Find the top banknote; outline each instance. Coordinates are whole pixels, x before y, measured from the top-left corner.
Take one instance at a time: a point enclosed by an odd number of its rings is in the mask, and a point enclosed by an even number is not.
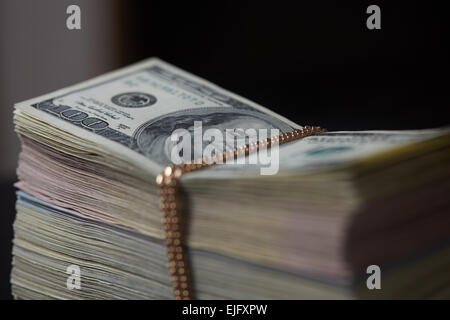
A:
[[[150,167],[159,172],[162,167],[171,163],[170,154],[175,142],[169,138],[176,129],[194,130],[194,122],[200,122],[203,131],[212,128],[220,129],[226,135],[225,129],[229,128],[250,129],[277,129],[280,133],[289,132],[300,126],[267,109],[164,62],[156,58],[152,58],[134,65],[34,99],[17,104],[16,108],[64,130],[96,143],[106,145],[115,150],[126,148],[133,151],[136,158],[146,157],[151,163]],[[239,136],[239,131],[230,133]]]

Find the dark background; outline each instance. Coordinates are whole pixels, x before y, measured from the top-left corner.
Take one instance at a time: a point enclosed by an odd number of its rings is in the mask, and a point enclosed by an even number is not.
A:
[[[380,2],[382,30],[367,30],[366,25],[366,7],[378,3],[373,1],[356,4],[347,1],[273,2],[226,2],[210,1],[201,7],[193,8],[190,3],[174,6],[147,1],[136,8],[135,41],[137,45],[133,60],[155,55],[265,106],[300,124],[317,124],[332,130],[403,129],[433,127],[448,124],[448,117],[443,115],[444,106],[448,108],[449,34],[444,31],[448,20],[448,11],[441,5],[431,1],[393,1],[389,4]],[[160,12],[170,12],[169,16],[161,16]]]
[[[100,60],[114,56],[113,62],[94,69],[101,64],[92,64],[85,73],[66,79],[62,70],[51,70],[48,76],[57,75],[62,79],[48,86],[44,92],[29,90],[34,95],[21,97],[17,101],[87,79],[92,76],[152,56],[158,57],[271,109],[301,125],[319,125],[330,130],[405,129],[418,129],[449,125],[448,107],[449,69],[448,12],[442,2],[420,1],[392,1],[388,3],[377,1],[353,3],[340,1],[294,2],[279,2],[209,1],[204,3],[156,1],[103,1],[104,6],[114,6],[113,35],[117,40],[111,48],[102,51],[95,42],[83,49],[95,52]],[[9,279],[11,255],[12,223],[14,216],[14,174],[2,180],[3,212],[0,223],[0,298],[10,298]],[[366,9],[372,3],[381,7],[381,30],[367,30],[366,25]],[[77,32],[89,34],[93,21],[99,21],[110,11],[98,9],[91,19],[83,1],[69,1],[73,4],[80,4],[87,26]],[[49,5],[62,11],[63,20],[66,4],[55,1]],[[56,53],[56,58],[70,65],[73,57]],[[39,32],[40,22],[39,18],[32,27]],[[87,57],[77,61],[82,65],[87,65]],[[59,40],[55,47],[64,46],[64,40]],[[24,11],[29,3],[23,1]],[[14,36],[15,28],[8,31]]]

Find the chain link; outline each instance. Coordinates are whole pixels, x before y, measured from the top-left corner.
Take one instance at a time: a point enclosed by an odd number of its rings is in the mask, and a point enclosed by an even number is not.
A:
[[[187,217],[183,214],[183,203],[180,192],[180,179],[184,174],[220,163],[256,152],[263,148],[268,148],[275,143],[282,144],[316,134],[325,132],[326,130],[319,127],[306,126],[301,129],[297,129],[291,132],[249,144],[226,151],[221,154],[178,165],[170,165],[166,167],[162,173],[157,176],[156,181],[160,188],[161,209],[163,214],[162,222],[164,227],[167,256],[175,300],[188,300],[194,298],[191,280],[189,274],[189,263],[184,231],[186,222],[182,219]]]

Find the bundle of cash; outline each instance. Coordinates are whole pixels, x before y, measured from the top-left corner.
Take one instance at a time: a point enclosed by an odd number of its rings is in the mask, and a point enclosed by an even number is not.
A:
[[[193,298],[200,299],[299,299],[450,298],[450,165],[450,132],[448,128],[408,131],[321,132],[298,125],[267,109],[160,60],[153,58],[79,84],[15,105],[14,121],[22,146],[18,167],[17,198],[11,281],[13,294],[16,299],[171,299],[182,294],[174,286],[188,276]],[[172,163],[181,166],[187,163],[200,168],[179,177],[185,225],[181,231],[189,265],[182,265],[189,273],[173,274],[174,262],[169,249],[160,200],[161,194],[157,179]],[[218,161],[230,150],[247,150],[258,141],[276,141],[265,149],[226,161]],[[201,166],[204,159],[216,159],[211,165]],[[285,137],[298,137],[289,142],[281,143]]]

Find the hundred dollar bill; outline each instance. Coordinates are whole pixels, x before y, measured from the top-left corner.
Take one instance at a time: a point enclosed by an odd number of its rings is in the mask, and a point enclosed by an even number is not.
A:
[[[93,149],[100,149],[103,154],[113,154],[155,175],[161,171],[163,167],[171,162],[170,153],[174,145],[170,137],[176,129],[192,130],[195,121],[201,121],[204,130],[211,128],[217,128],[225,134],[225,129],[233,128],[248,129],[278,129],[281,133],[302,127],[265,108],[173,66],[156,58],[152,58],[136,64],[98,77],[91,80],[16,104],[16,115],[20,118],[18,131],[25,135],[30,132],[29,123],[40,122],[40,130],[36,129],[31,130],[49,143],[56,140],[65,145],[71,145],[67,140],[80,139],[89,143]],[[42,132],[42,122],[69,133],[72,137],[64,137],[63,133],[55,139],[55,132]],[[20,126],[20,122],[24,122],[28,116],[28,123]],[[89,149],[86,154],[93,151]]]
[[[427,148],[434,149],[436,143],[444,143],[450,139],[450,128],[438,128],[436,129],[389,131],[378,130],[368,131],[343,131],[327,132],[308,137],[280,146],[279,153],[278,173],[288,175],[294,173],[309,173],[320,170],[333,169],[344,166],[350,166],[359,161],[378,158],[387,159],[386,155],[404,151],[413,148],[425,154],[425,147],[418,143],[425,143]],[[236,163],[232,166],[216,166],[192,173],[182,179],[214,178],[229,179],[242,178],[246,176],[253,176],[258,173],[262,164],[256,160],[257,154],[252,154],[246,162],[242,164]]]

